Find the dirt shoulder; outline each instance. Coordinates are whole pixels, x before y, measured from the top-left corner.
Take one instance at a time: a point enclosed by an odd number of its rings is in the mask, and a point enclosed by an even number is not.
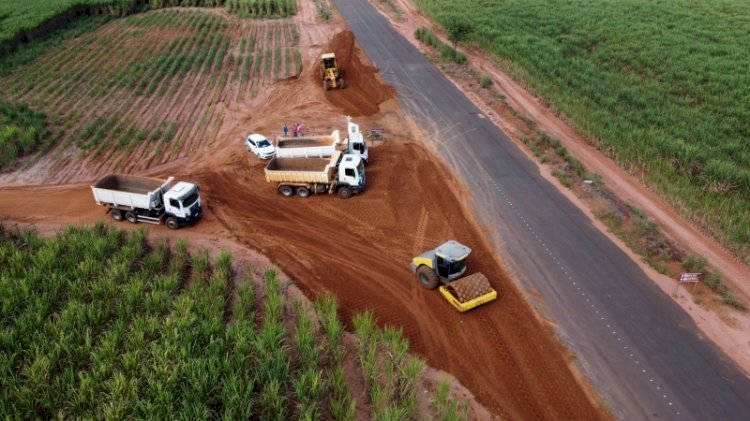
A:
[[[608,188],[623,200],[644,211],[654,221],[670,240],[691,253],[705,257],[711,267],[720,270],[727,285],[746,302],[750,302],[750,268],[731,255],[728,251],[690,222],[635,177],[624,170],[594,147],[551,109],[544,106],[539,99],[495,65],[487,55],[476,49],[462,50],[476,70],[490,76],[495,87],[502,93],[513,112],[498,113],[459,82],[452,79],[455,85],[460,89],[501,128],[528,156],[532,155],[520,137],[527,131],[526,122],[530,121],[540,130],[559,140],[589,171],[599,174]],[[750,374],[750,342],[746,333],[750,328],[750,315],[724,307],[709,307],[696,304],[694,297],[683,289],[675,290],[675,280],[659,273],[648,265],[600,222],[585,202],[577,197],[551,174],[551,166],[540,165],[541,173],[590,217],[594,224],[631,257],[664,292],[672,295],[698,325],[702,332],[739,364],[746,372]],[[438,27],[421,14],[409,0],[394,0],[394,7],[385,7],[382,3],[374,2],[396,29],[419,50],[427,51],[426,47],[415,38],[414,33],[419,26],[429,27],[446,41],[446,37]],[[515,118],[516,113],[524,118]]]

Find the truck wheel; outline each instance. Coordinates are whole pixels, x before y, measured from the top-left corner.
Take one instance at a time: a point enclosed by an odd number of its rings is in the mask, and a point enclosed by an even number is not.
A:
[[[325,79],[323,85],[323,87],[324,91],[328,91],[330,88],[330,81],[327,79]]]
[[[352,192],[350,188],[345,186],[340,188],[339,188],[337,193],[340,198],[343,199],[347,199],[351,197],[352,196]]]
[[[170,217],[166,220],[166,224],[169,229],[175,230],[179,228],[179,223],[176,217]]]
[[[112,219],[116,221],[120,221],[123,219],[123,215],[121,211],[118,209],[112,209],[111,211],[111,215]]]
[[[345,83],[343,77],[338,80],[338,85],[340,89],[344,89],[345,87]]]
[[[296,192],[299,197],[305,198],[309,196],[310,195],[310,191],[307,187],[303,186],[301,186],[297,188]]]
[[[426,288],[431,290],[435,289],[438,285],[438,279],[437,275],[435,271],[426,266],[423,265],[418,268],[417,272],[417,276],[421,284]]]
[[[290,197],[294,195],[294,190],[292,186],[285,185],[281,186],[280,186],[278,190],[281,195],[285,197]]]
[[[131,223],[136,223],[137,221],[137,216],[134,212],[130,211],[128,211],[127,213],[126,211],[125,218],[126,220]]]

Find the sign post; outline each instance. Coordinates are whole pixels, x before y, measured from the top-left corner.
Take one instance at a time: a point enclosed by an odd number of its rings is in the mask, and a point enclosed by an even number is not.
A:
[[[685,283],[693,283],[693,287],[691,292],[694,293],[696,286],[703,278],[703,273],[682,273],[679,279],[673,294],[674,295],[678,292],[679,286]]]

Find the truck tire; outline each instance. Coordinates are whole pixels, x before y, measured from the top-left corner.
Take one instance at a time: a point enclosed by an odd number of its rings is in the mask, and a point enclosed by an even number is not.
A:
[[[134,212],[130,211],[129,211],[125,213],[125,218],[128,222],[133,223],[137,223],[137,216]]]
[[[346,186],[344,186],[339,188],[337,192],[338,196],[342,199],[347,199],[351,197],[353,193],[352,192],[350,188]]]
[[[338,79],[338,86],[340,89],[344,89],[345,87],[345,83],[343,77]]]
[[[305,198],[309,196],[310,195],[310,191],[307,187],[303,186],[299,186],[296,190],[296,194],[300,197]]]
[[[170,217],[166,219],[166,224],[169,229],[175,230],[179,228],[179,223],[176,217]]]
[[[286,197],[290,197],[294,195],[294,188],[291,186],[287,185],[283,185],[278,188],[279,193],[283,196]]]
[[[417,276],[421,284],[426,288],[431,290],[435,289],[438,285],[439,281],[436,272],[428,267],[423,265],[418,268],[417,272]]]
[[[116,221],[122,221],[123,217],[122,211],[121,211],[118,209],[112,209],[110,214],[111,214],[112,219]]]
[[[330,81],[327,79],[325,79],[323,83],[323,87],[324,91],[328,91],[330,88]]]

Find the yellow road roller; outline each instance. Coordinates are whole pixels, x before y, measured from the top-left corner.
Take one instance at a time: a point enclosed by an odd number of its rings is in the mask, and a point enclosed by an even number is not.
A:
[[[470,248],[454,240],[449,240],[433,250],[429,250],[414,258],[410,266],[420,283],[427,289],[434,289],[440,285],[439,290],[443,296],[458,310],[463,312],[497,299],[497,293],[483,274],[479,273],[464,276],[467,269],[466,261],[471,252]]]

